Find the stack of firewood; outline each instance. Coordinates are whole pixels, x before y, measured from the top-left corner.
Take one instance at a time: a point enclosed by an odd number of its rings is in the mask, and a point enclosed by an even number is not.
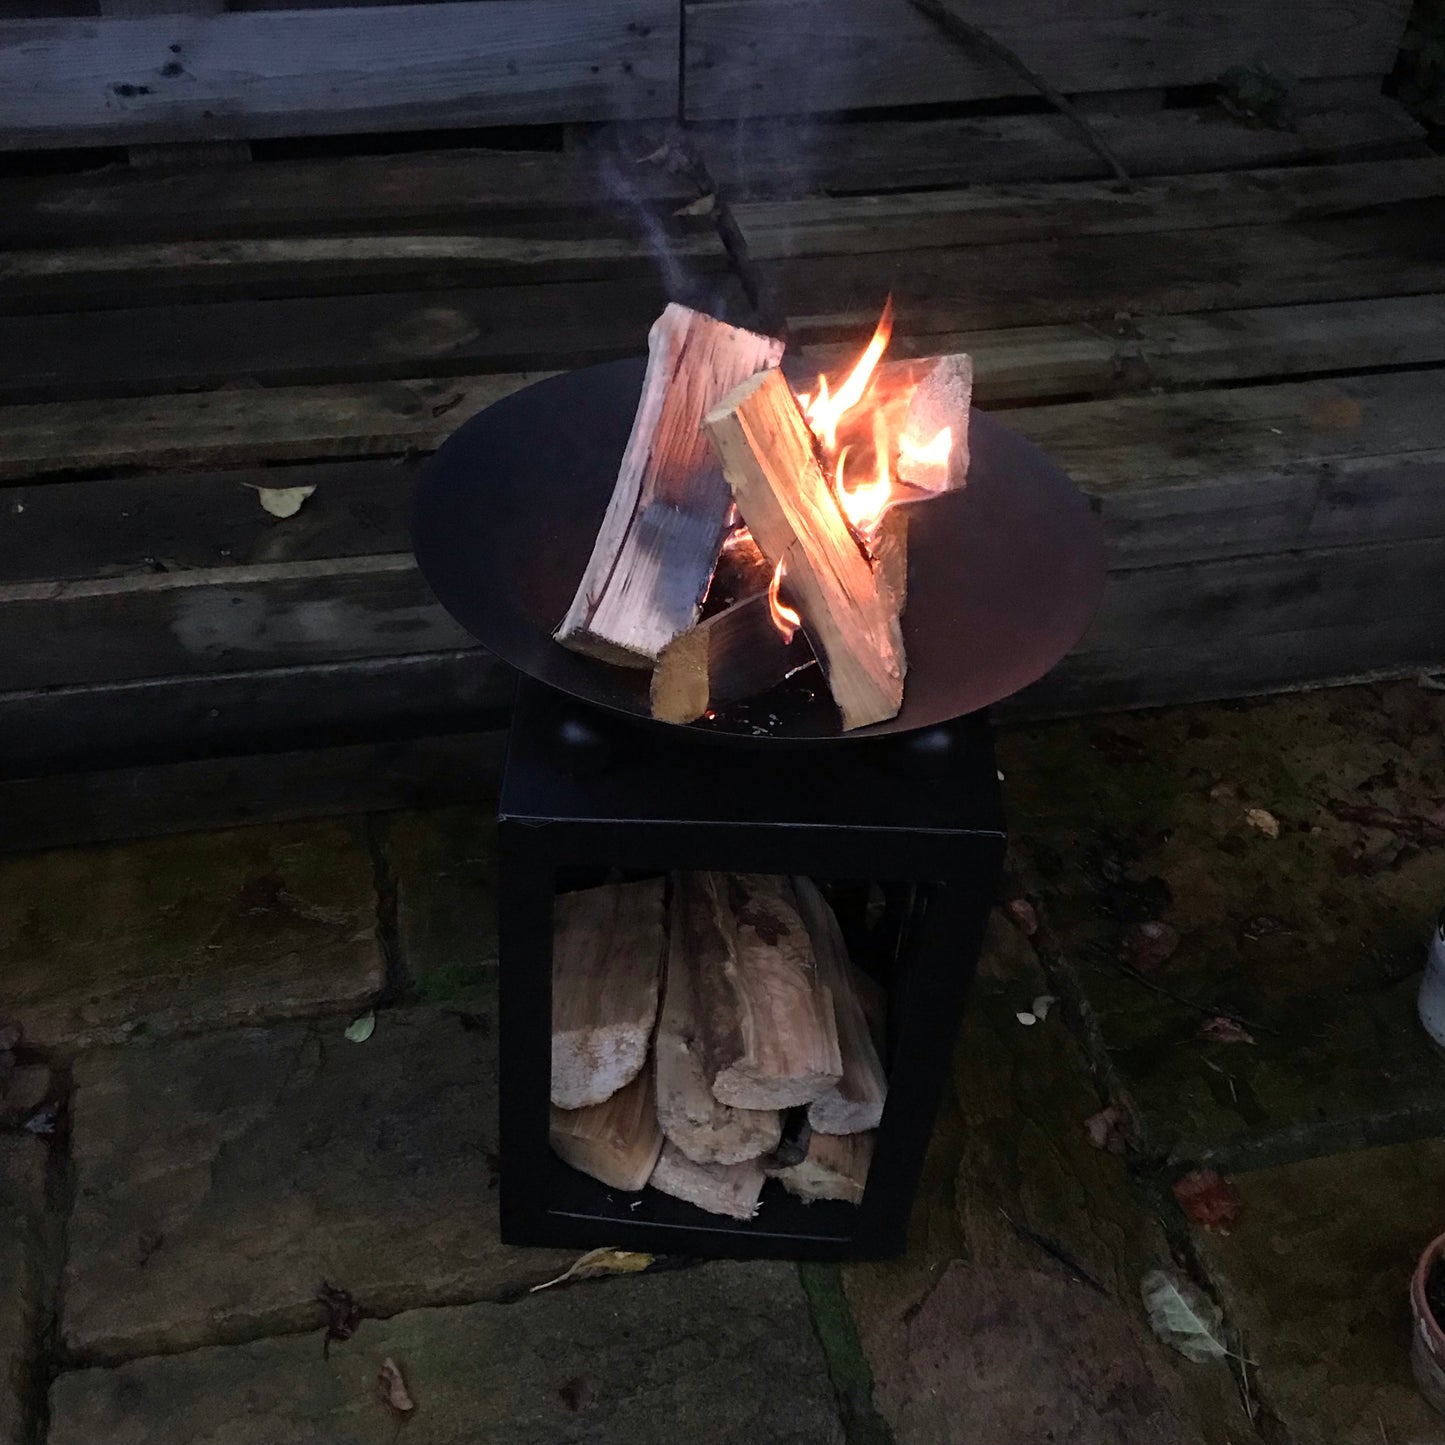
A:
[[[702,873],[606,886],[558,896],[554,917],[551,1147],[567,1163],[618,1190],[656,1189],[714,1213],[749,1219],[770,1176],[802,1199],[861,1201],[887,1089],[878,1047],[882,1021],[882,990],[850,961],[837,919],[818,887],[806,878]]]
[[[868,376],[855,387],[853,424],[867,433],[852,457],[871,456],[870,475],[882,476],[890,510],[865,529],[848,512],[841,452],[823,447],[779,368],[784,344],[672,303],[652,327],[641,399],[612,497],[573,602],[554,635],[566,647],[618,665],[650,669],[653,715],[670,722],[689,723],[764,691],[817,660],[848,730],[886,720],[901,708],[907,667],[900,622],[907,595],[906,505],[960,485],[966,470],[972,365],[964,355],[876,366],[886,340],[887,311]],[[942,461],[926,461],[905,451],[910,435],[931,436],[948,429]],[[898,401],[896,437],[876,425],[889,398]]]

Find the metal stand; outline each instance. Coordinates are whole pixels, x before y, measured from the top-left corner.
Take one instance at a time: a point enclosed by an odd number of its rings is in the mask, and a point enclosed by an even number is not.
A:
[[[908,1217],[1003,855],[1003,818],[990,729],[978,714],[913,735],[823,747],[730,748],[613,718],[525,679],[518,685],[500,806],[500,905],[502,1233],[508,1243],[598,1246],[738,1257],[836,1258],[895,1254],[904,1248]],[[634,1196],[611,1190],[557,1161],[548,1144],[553,899],[560,871],[609,868],[645,872],[704,869],[806,874],[819,879],[879,881],[907,896],[887,975],[889,1095],[863,1203],[802,1203],[770,1183],[755,1220],[729,1221],[648,1190]]]

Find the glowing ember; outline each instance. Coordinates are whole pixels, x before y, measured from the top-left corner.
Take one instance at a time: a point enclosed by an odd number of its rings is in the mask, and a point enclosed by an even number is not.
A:
[[[780,587],[785,575],[785,563],[780,559],[774,570],[767,594],[771,620],[783,638],[785,643],[790,643],[801,623],[801,618],[798,612],[780,600]]]

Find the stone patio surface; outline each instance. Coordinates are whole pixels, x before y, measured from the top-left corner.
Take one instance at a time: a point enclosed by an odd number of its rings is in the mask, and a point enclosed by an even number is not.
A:
[[[657,1261],[645,1272],[550,1286],[573,1253],[505,1247],[497,1238],[495,832],[478,809],[245,829],[0,859],[0,1445],[531,1445],[693,1441],[761,1445],[1426,1445],[1445,1436],[1410,1379],[1407,1277],[1421,1247],[1445,1225],[1445,1061],[1420,1034],[1412,1005],[1432,916],[1445,893],[1445,694],[1404,683],[1015,729],[999,736],[1015,846],[934,1134],[905,1257],[838,1267]],[[1194,1364],[1154,1336],[1139,1281],[1159,1269],[1222,1310],[1226,1357]],[[1180,1211],[1171,1186],[1200,1165],[1220,1170],[1228,1234]],[[388,1360],[415,1408],[398,1414],[377,1388]]]

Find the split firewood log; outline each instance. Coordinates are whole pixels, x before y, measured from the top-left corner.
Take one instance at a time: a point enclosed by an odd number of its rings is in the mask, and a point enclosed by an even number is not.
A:
[[[886,1078],[854,979],[856,971],[848,956],[845,940],[833,910],[815,884],[804,876],[793,879],[800,910],[810,934],[820,977],[833,1000],[843,1071],[839,1082],[810,1103],[807,1117],[813,1129],[828,1134],[853,1134],[876,1128],[882,1116],[887,1091]]]
[[[700,971],[697,988],[706,1057],[714,1095],[724,1103],[743,1109],[780,1109],[808,1103],[840,1081],[842,1068],[832,1000],[818,974],[810,939],[788,880],[777,876],[706,873],[695,876],[706,894],[725,945],[718,966]]]
[[[895,596],[856,538],[816,456],[814,438],[784,377],[769,370],[744,381],[708,413],[704,421],[741,514],[766,558],[785,567],[788,588],[842,715],[845,731],[892,718],[901,708],[906,662]]]
[[[552,1149],[567,1164],[613,1188],[629,1192],[643,1189],[651,1176],[664,1142],[655,1110],[653,1072],[646,1068],[602,1103],[571,1111],[551,1106],[550,1141]]]
[[[775,1150],[781,1136],[781,1116],[776,1109],[759,1110],[738,1108],[722,1103],[712,1092],[698,1008],[697,976],[722,970],[726,965],[727,944],[717,924],[707,892],[694,876],[683,874],[673,879],[665,991],[655,1042],[657,1113],[664,1135],[687,1157],[699,1164],[735,1164]]]
[[[739,1219],[750,1219],[757,1211],[759,1198],[767,1176],[756,1159],[733,1164],[700,1164],[690,1159],[668,1140],[664,1144],[650,1180],[652,1188],[712,1213]]]
[[[649,332],[649,357],[638,408],[611,500],[575,597],[555,636],[563,645],[606,661],[637,667],[650,667],[665,644],[697,620],[730,518],[733,500],[700,427],[701,417],[737,383],[763,369],[778,366],[783,342],[735,327],[673,302],[668,305]]]
[[[874,1131],[845,1135],[831,1135],[815,1130],[810,1135],[807,1154],[800,1163],[766,1166],[768,1175],[779,1180],[789,1192],[805,1200],[839,1200],[854,1204],[861,1203],[865,1190],[876,1138]]]
[[[559,894],[554,909],[551,1099],[561,1109],[578,1109],[600,1103],[635,1078],[644,1066],[657,1010],[665,942],[664,880],[655,879]]]

